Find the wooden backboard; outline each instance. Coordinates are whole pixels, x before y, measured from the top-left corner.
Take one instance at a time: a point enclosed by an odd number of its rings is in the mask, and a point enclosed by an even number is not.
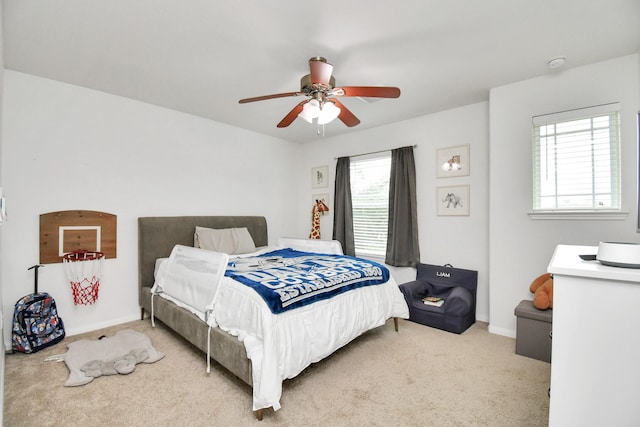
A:
[[[70,210],[40,214],[40,264],[62,263],[62,257],[65,253],[82,250],[91,251],[98,251],[104,253],[105,258],[116,258],[117,236],[117,219],[116,215],[103,212],[80,210]]]

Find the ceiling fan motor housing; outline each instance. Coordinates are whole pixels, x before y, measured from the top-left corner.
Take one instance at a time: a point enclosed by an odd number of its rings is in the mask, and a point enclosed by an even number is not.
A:
[[[300,91],[310,96],[314,91],[324,90],[326,88],[321,88],[317,85],[313,85],[311,81],[311,75],[307,74],[301,78],[300,83]],[[332,75],[330,78],[328,87],[326,89],[328,91],[335,87],[335,79]]]

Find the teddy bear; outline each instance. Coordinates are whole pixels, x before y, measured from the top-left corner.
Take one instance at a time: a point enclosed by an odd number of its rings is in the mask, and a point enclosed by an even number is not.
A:
[[[536,278],[530,285],[530,290],[534,295],[533,304],[537,309],[542,310],[553,309],[553,276],[549,273],[545,273]]]

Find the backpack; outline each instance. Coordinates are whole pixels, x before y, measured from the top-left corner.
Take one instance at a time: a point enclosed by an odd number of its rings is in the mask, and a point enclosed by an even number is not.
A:
[[[54,298],[47,293],[43,292],[30,294],[20,299],[15,305],[12,330],[12,344],[13,350],[25,353],[33,353],[57,343],[63,339],[65,335],[63,321],[58,315],[56,304]]]

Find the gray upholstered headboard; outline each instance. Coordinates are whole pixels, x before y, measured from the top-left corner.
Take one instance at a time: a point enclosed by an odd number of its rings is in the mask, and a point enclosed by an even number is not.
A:
[[[177,244],[193,246],[195,227],[198,226],[218,229],[240,227],[247,227],[257,247],[268,245],[268,240],[266,218],[259,216],[178,216],[174,217],[138,217],[138,254],[139,288],[152,286],[154,282],[155,259],[169,256],[173,248]]]

